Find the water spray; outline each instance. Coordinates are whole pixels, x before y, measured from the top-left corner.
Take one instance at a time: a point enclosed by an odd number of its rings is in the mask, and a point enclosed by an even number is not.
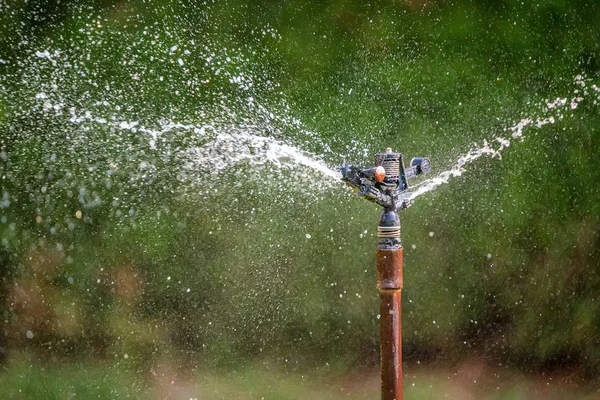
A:
[[[427,174],[431,168],[429,158],[413,158],[408,168],[404,168],[403,155],[388,148],[385,152],[376,154],[375,167],[362,169],[346,163],[341,169],[342,179],[361,196],[370,201],[383,207],[378,228],[378,239],[377,258],[378,280],[377,285],[380,295],[380,348],[381,370],[381,400],[402,400],[401,292],[403,285],[403,250],[400,238],[400,220],[398,211],[411,206],[408,180],[420,174]]]

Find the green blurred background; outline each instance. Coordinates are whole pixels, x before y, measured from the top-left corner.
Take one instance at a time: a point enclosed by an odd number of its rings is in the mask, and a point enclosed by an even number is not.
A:
[[[430,156],[437,175],[470,149],[499,136],[511,137],[509,128],[525,118],[555,117],[554,123],[524,130],[525,141],[513,140],[500,159],[485,157],[467,166],[468,172],[420,198],[402,215],[405,262],[403,317],[406,398],[507,399],[596,398],[600,368],[600,140],[598,94],[600,63],[600,6],[591,1],[352,1],[110,1],[0,0],[0,331],[0,398],[35,398],[378,399],[378,298],[375,286],[375,231],[379,210],[317,172],[294,166],[237,164],[216,174],[195,164],[189,150],[210,145],[211,137],[183,124],[231,134],[233,143],[249,131],[296,146],[334,167],[346,161],[368,166],[376,152],[390,146],[411,156]],[[558,112],[545,105],[559,97],[568,101]],[[140,127],[163,127],[158,138]],[[220,149],[210,149],[208,158],[220,158]],[[221,151],[236,153],[236,145]]]

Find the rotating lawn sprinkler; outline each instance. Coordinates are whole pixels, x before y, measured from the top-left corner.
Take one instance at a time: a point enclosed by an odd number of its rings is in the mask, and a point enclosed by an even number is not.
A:
[[[377,286],[380,294],[380,341],[381,375],[381,400],[402,400],[402,351],[401,328],[401,290],[403,286],[403,250],[400,238],[400,220],[398,211],[410,206],[408,180],[420,174],[427,174],[431,168],[429,158],[413,158],[409,167],[405,169],[402,154],[393,152],[389,147],[385,153],[376,154],[375,167],[362,169],[346,163],[341,169],[342,179],[362,197],[384,208],[379,221],[377,258],[378,278]]]

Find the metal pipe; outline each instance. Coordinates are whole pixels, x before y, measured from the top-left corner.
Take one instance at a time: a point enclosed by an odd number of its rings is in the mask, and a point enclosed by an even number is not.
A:
[[[379,242],[377,252],[377,270],[378,274],[377,285],[380,297],[380,351],[381,373],[381,394],[382,400],[402,400],[402,344],[401,321],[401,292],[403,285],[403,251],[400,241],[400,222],[398,214],[394,211],[384,211],[381,215],[378,231]]]
[[[402,400],[402,344],[401,321],[401,290],[384,290],[380,289],[380,340],[381,386],[381,396],[382,400]]]
[[[377,266],[378,276],[377,285],[380,297],[380,351],[381,373],[381,400],[402,400],[402,347],[401,314],[401,295],[403,284],[403,250],[400,238],[400,219],[397,211],[410,206],[409,196],[402,196],[408,189],[408,180],[422,173],[428,173],[430,169],[429,158],[414,158],[409,168],[404,167],[402,154],[393,152],[388,148],[385,153],[377,153],[376,158],[376,168],[363,169],[347,164],[341,168],[342,178],[347,184],[357,191],[360,196],[384,208],[380,218],[378,229]]]

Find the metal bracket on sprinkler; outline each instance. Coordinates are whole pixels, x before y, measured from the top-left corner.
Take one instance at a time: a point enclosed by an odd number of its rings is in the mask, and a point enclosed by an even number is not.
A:
[[[380,318],[381,396],[382,400],[402,400],[402,351],[401,328],[401,290],[403,286],[403,251],[400,238],[400,219],[397,212],[411,205],[408,189],[408,180],[421,174],[427,174],[430,170],[430,162],[428,158],[413,158],[408,168],[404,167],[403,154],[394,152],[388,147],[385,152],[376,154],[375,167],[362,169],[346,163],[341,169],[342,179],[362,197],[384,208],[379,221],[377,258],[378,276],[378,289],[380,293]]]

